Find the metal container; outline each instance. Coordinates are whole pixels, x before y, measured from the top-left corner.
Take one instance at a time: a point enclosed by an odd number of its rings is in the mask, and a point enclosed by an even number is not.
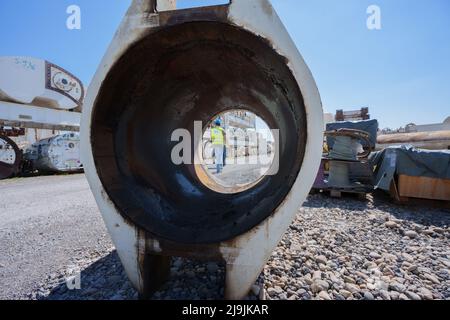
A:
[[[129,278],[144,298],[150,296],[169,275],[170,257],[175,256],[222,261],[227,265],[225,293],[226,299],[240,299],[246,295],[309,193],[320,164],[323,138],[323,113],[319,93],[311,73],[269,1],[265,0],[233,0],[230,4],[181,10],[158,11],[167,1],[134,0],[98,69],[89,89],[83,110],[81,139],[83,160],[88,181]],[[195,136],[195,121],[201,121],[205,127],[213,117],[238,106],[259,116],[273,129],[279,129],[279,170],[273,175],[265,177],[250,189],[236,193],[215,191],[207,185],[213,183],[197,164],[176,165],[171,159],[171,152],[177,143],[170,140],[173,131],[182,128]],[[202,134],[192,146],[202,145]],[[193,152],[191,159],[195,160],[199,153]]]

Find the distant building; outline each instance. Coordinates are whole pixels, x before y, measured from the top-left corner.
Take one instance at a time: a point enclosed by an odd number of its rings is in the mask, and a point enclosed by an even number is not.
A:
[[[225,113],[224,115],[220,117],[223,123],[224,129],[234,128],[238,128],[246,130],[251,129],[256,129],[256,115],[250,112],[242,110],[237,110],[239,111],[234,111]]]

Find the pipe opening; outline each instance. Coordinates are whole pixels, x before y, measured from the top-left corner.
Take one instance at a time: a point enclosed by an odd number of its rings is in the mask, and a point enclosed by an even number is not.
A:
[[[268,174],[276,174],[277,169],[271,170],[275,157],[277,151],[275,137],[266,122],[255,114],[244,109],[233,109],[213,117],[204,129],[201,144],[198,151],[201,155],[201,172],[196,173],[203,184],[214,191],[222,193],[234,194],[248,190],[255,186]]]
[[[108,196],[123,216],[152,235],[176,242],[193,244],[204,243],[215,243],[231,239],[255,227],[273,213],[287,196],[298,176],[304,156],[306,141],[306,116],[302,94],[285,58],[279,55],[266,40],[239,28],[220,22],[190,22],[151,31],[144,39],[130,47],[112,68],[103,83],[93,109],[91,136],[92,148],[98,175]],[[237,193],[222,193],[205,186],[198,174],[198,166],[195,161],[195,152],[188,154],[193,164],[178,164],[173,162],[172,154],[179,141],[172,141],[174,132],[180,129],[195,137],[195,123],[209,124],[211,117],[234,109],[244,105],[245,110],[261,117],[269,128],[279,130],[279,170],[273,175],[265,176],[250,188],[241,190]],[[191,149],[196,150],[197,143],[192,138]]]

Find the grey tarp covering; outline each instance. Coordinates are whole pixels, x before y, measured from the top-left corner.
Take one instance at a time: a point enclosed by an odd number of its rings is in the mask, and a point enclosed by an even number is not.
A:
[[[388,191],[395,175],[405,175],[419,177],[424,177],[444,179],[450,179],[450,151],[432,151],[417,149],[411,146],[396,146],[387,148],[382,151],[371,154],[369,159],[376,168],[375,174],[376,178],[375,181],[376,187]]]
[[[364,131],[370,134],[371,147],[374,148],[376,144],[377,140],[377,134],[379,125],[377,120],[364,120],[366,121],[346,122],[340,122],[330,123],[326,125],[326,130],[331,131],[341,129],[354,129]],[[333,148],[334,142],[334,137],[327,137],[327,143],[330,148]],[[369,147],[364,141],[363,146],[366,148]]]

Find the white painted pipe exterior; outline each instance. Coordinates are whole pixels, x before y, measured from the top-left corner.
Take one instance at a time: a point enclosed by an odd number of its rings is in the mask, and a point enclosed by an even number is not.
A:
[[[311,73],[282,23],[268,0],[232,0],[229,9],[228,20],[232,24],[269,40],[274,50],[289,61],[288,65],[297,82],[304,98],[307,120],[307,139],[305,156],[301,170],[289,194],[275,212],[259,226],[235,239],[221,243],[220,248],[221,253],[227,263],[226,299],[241,299],[246,295],[289,226],[309,193],[317,174],[322,154],[323,132],[323,112],[319,92]],[[161,249],[157,239],[150,244],[139,237],[139,230],[124,220],[106,193],[97,173],[91,145],[91,118],[96,98],[103,81],[114,64],[127,50],[131,45],[144,37],[147,29],[157,25],[157,15],[149,22],[148,13],[144,12],[148,1],[144,0],[134,0],[100,65],[88,91],[83,111],[81,137],[83,162],[89,183],[105,222],[127,274],[134,285],[139,291],[143,290],[143,271],[139,256],[150,248],[154,253]]]

